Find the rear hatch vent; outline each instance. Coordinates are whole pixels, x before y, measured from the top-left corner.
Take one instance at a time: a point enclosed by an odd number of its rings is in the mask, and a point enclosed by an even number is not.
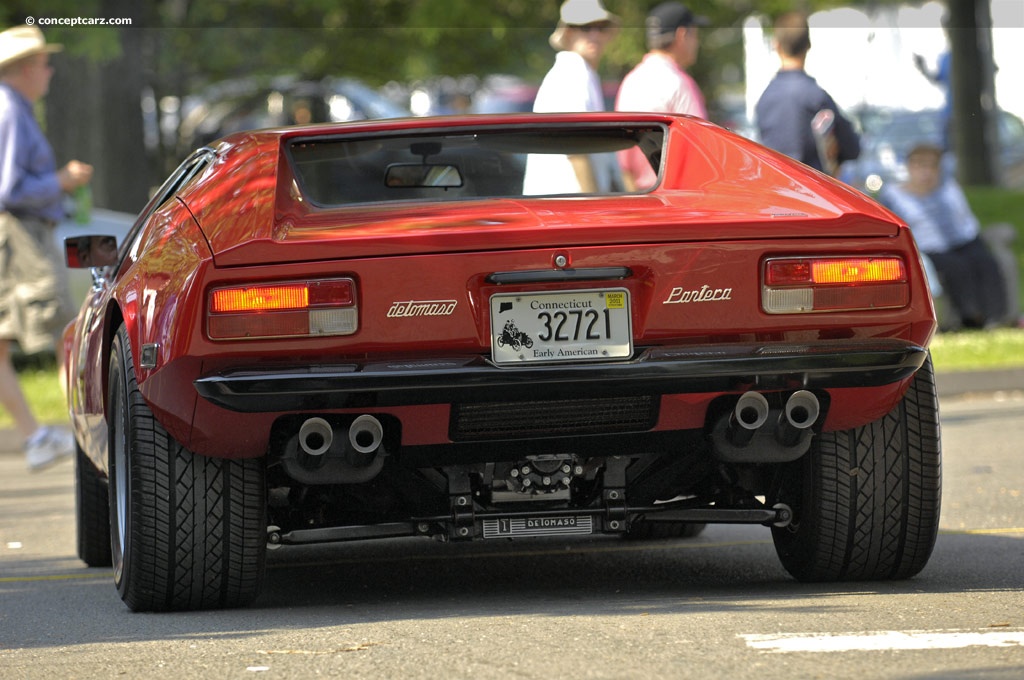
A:
[[[649,430],[657,421],[659,400],[658,396],[644,395],[640,396],[607,398],[454,404],[451,411],[450,436],[453,441],[469,441],[568,436],[580,434],[613,433]]]

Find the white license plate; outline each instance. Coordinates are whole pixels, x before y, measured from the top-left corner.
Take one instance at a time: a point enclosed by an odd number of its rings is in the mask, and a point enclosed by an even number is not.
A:
[[[503,294],[493,295],[490,300],[492,358],[495,363],[503,365],[545,362],[603,361],[630,357],[632,353],[630,298],[627,289],[592,290]]]

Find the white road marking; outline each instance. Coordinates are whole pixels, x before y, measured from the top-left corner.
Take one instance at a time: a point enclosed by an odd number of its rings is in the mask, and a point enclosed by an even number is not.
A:
[[[870,651],[901,650],[950,649],[982,646],[987,647],[1005,647],[1024,646],[1024,630],[962,631],[941,631],[884,631],[824,634],[820,633],[768,634],[752,634],[740,635],[750,648],[769,653]]]

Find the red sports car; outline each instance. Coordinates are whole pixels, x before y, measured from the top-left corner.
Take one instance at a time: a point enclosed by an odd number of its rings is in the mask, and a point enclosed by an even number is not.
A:
[[[166,610],[242,606],[259,594],[268,547],[394,537],[431,537],[454,541],[606,534],[642,539],[694,537],[707,523],[748,523],[769,526],[782,564],[796,579],[808,581],[901,579],[924,568],[937,535],[941,484],[938,410],[928,346],[937,324],[911,231],[897,218],[855,190],[703,120],[668,115],[608,113],[474,116],[374,121],[237,133],[192,154],[163,185],[118,247],[97,235],[68,241],[68,264],[93,267],[95,285],[65,337],[70,415],[80,448],[77,463],[78,551],[88,565],[113,564],[117,589],[131,610]],[[659,175],[655,187],[628,192],[618,180],[616,154],[640,153]],[[585,191],[601,175],[607,189]]]

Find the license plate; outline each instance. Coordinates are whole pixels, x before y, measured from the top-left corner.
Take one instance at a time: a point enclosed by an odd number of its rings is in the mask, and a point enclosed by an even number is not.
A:
[[[629,292],[625,289],[593,290],[502,294],[493,295],[490,300],[492,358],[497,365],[549,362],[603,361],[630,357],[632,353],[631,317]]]
[[[593,521],[591,516],[566,516],[562,517],[528,518],[504,518],[483,520],[483,538],[531,537],[567,535],[589,535],[593,533]]]

